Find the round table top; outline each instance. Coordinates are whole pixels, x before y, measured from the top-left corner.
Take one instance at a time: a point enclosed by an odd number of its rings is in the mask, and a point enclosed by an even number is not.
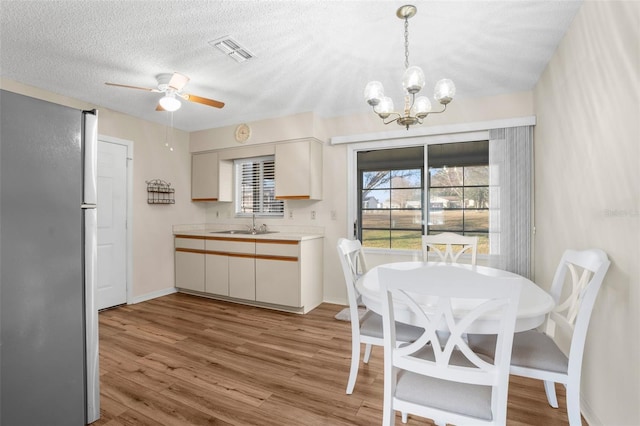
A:
[[[430,279],[446,279],[447,275],[455,274],[466,270],[485,276],[518,278],[522,285],[517,315],[515,331],[519,332],[536,328],[544,322],[546,314],[552,310],[555,305],[552,297],[545,291],[530,280],[511,272],[484,266],[474,266],[466,264],[458,264],[415,261],[411,262],[401,262],[379,265],[369,270],[358,279],[356,287],[362,296],[363,303],[370,309],[377,313],[382,314],[381,294],[379,290],[378,275],[378,267],[405,269],[422,268]],[[498,322],[489,317],[477,324],[471,332],[478,333],[495,334]],[[403,322],[412,323],[411,318],[402,314],[409,309],[402,306],[395,306],[396,319]],[[465,301],[458,301],[455,310],[468,311],[472,306],[465,305]],[[469,285],[474,285],[471,278]],[[467,275],[472,278],[472,274]]]

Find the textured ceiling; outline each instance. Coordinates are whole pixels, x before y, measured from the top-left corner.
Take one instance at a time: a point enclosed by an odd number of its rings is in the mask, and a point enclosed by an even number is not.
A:
[[[155,75],[177,71],[192,78],[184,91],[227,103],[223,110],[187,102],[173,114],[173,125],[187,132],[309,111],[323,117],[365,112],[370,108],[363,100],[363,88],[369,80],[379,80],[397,104],[402,100],[400,80],[404,69],[404,28],[394,12],[405,2],[391,1],[319,0],[275,1],[0,1],[0,76],[155,122],[168,123],[168,113],[154,111],[160,94],[108,86],[104,82],[156,88]],[[422,66],[427,79],[426,94],[431,98],[434,83],[444,77],[454,80],[458,99],[532,90],[580,6],[581,1],[529,0],[477,1],[415,1],[419,11],[409,22],[410,65]],[[208,43],[229,35],[256,56],[251,60],[238,64]]]

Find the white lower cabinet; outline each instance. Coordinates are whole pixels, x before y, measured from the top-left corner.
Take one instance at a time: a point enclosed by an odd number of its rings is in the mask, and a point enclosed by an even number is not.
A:
[[[295,308],[299,312],[307,313],[323,301],[323,238],[298,241],[256,241],[256,301]]]
[[[179,235],[175,237],[176,244],[175,262],[176,268],[176,288],[200,292],[206,295],[278,309],[304,313],[308,312],[320,304],[323,297],[323,238],[303,240],[280,240],[214,237],[208,236],[183,238]]]
[[[205,256],[204,251],[205,245],[203,239],[185,238],[175,238],[175,286],[178,288],[197,291],[204,291],[205,287],[205,277],[204,273],[205,263]]]
[[[299,308],[303,306],[300,296],[300,248],[302,241],[268,241],[264,242],[256,241],[256,300],[261,302],[289,306]]]
[[[298,261],[274,260],[256,258],[256,300],[261,302],[289,306],[298,308],[301,307],[300,290],[300,280],[299,265]]]
[[[213,254],[206,253],[205,258],[205,292],[225,296],[229,296],[229,261],[227,255]]]
[[[231,255],[229,257],[229,296],[235,298],[251,301],[255,301],[255,262],[253,258],[239,257]]]

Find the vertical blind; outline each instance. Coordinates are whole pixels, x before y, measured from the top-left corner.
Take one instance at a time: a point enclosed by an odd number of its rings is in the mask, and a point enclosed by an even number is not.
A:
[[[236,207],[236,213],[240,215],[257,213],[255,214],[282,216],[284,212],[284,204],[282,200],[275,200],[275,161],[273,156],[261,157],[236,160],[236,167],[237,197],[238,203]]]
[[[499,253],[498,257],[492,257],[490,266],[514,272],[527,278],[531,277],[531,251],[533,227],[532,213],[533,193],[532,185],[533,175],[533,126],[523,126],[510,128],[490,130],[489,154],[490,158],[490,194],[492,209],[490,216],[490,229],[491,253]]]

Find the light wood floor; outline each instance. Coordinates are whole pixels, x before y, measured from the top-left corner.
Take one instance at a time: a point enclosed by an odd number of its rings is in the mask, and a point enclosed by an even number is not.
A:
[[[92,425],[278,425],[379,425],[382,417],[383,364],[381,348],[374,348],[370,363],[361,365],[354,393],[345,395],[350,359],[350,323],[335,320],[333,316],[344,307],[325,303],[306,315],[290,314],[218,301],[182,294],[175,294],[145,302],[104,311],[100,316],[101,419]],[[548,406],[541,381],[512,377],[509,391],[508,425],[567,425],[564,388],[557,386],[560,409]],[[432,425],[427,419],[411,416],[407,425]]]

